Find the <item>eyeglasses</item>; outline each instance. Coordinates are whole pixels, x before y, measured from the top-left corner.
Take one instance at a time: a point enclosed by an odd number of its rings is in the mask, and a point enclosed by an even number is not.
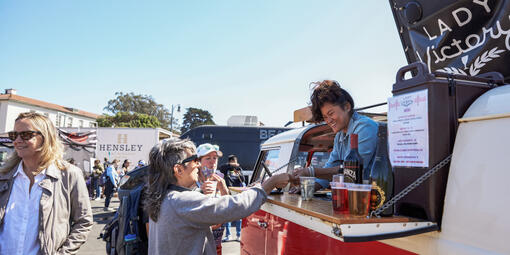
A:
[[[41,132],[37,131],[22,131],[20,132],[12,131],[7,133],[10,140],[15,141],[19,134],[22,140],[29,140],[38,134],[42,134]]]
[[[199,163],[199,160],[197,155],[195,154],[185,159],[180,163],[179,164],[183,165],[189,162],[192,162]]]

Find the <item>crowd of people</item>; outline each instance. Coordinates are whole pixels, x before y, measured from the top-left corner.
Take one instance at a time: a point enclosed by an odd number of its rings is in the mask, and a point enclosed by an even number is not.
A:
[[[221,254],[221,237],[223,233],[222,225],[228,222],[236,222],[260,209],[261,205],[265,202],[270,191],[276,188],[281,188],[287,185],[289,181],[289,173],[274,175],[263,183],[249,188],[240,194],[230,195],[225,179],[226,175],[220,171],[216,169],[218,157],[223,155],[218,147],[210,144],[202,144],[197,148],[193,142],[187,139],[171,138],[161,141],[150,151],[149,162],[148,187],[145,208],[149,216],[149,254]]]
[[[324,120],[336,134],[332,153],[324,168],[299,168],[290,173],[275,174],[263,182],[252,185],[239,194],[231,195],[228,186],[244,187],[246,183],[235,154],[228,156],[228,163],[218,168],[218,159],[224,155],[218,146],[206,143],[198,146],[188,139],[171,138],[162,140],[151,149],[148,161],[146,191],[144,197],[144,211],[148,216],[148,254],[221,254],[221,243],[230,239],[230,223],[236,225],[236,239],[240,239],[240,220],[259,210],[273,189],[284,187],[299,180],[299,176],[316,176],[326,179],[322,186],[338,171],[340,163],[348,152],[347,136],[352,133],[360,134],[359,150],[365,164],[372,160],[375,144],[377,129],[372,120],[357,114],[353,109],[355,104],[349,94],[333,81],[322,81],[314,88],[311,98],[314,119],[319,122]],[[13,131],[7,133],[13,142],[16,151],[0,169],[0,254],[75,254],[86,240],[93,224],[90,200],[105,197],[105,210],[109,210],[109,204],[122,176],[126,174],[131,163],[127,159],[121,164],[116,158],[112,162],[95,160],[92,173],[85,177],[80,169],[63,159],[64,154],[62,142],[58,138],[54,125],[46,116],[36,113],[20,113],[15,122]],[[146,162],[140,161],[138,167],[143,166]],[[226,238],[221,240],[226,228]],[[88,189],[86,183],[88,178],[90,184]]]
[[[121,178],[129,171],[145,166],[146,164],[144,160],[139,160],[137,165],[132,169],[130,169],[131,162],[128,158],[124,160],[122,166],[119,166],[119,160],[115,159],[110,162],[106,157],[102,164],[100,159],[95,159],[93,163],[92,170],[90,173],[83,171],[83,175],[85,179],[90,199],[95,200],[105,199],[104,211],[111,211],[115,209],[109,207],[111,199],[119,185]],[[74,165],[75,163],[74,158],[69,158],[68,162]]]
[[[15,152],[0,170],[0,254],[75,254],[86,240],[93,224],[90,200],[105,197],[105,210],[108,210],[111,198],[118,186],[120,178],[128,171],[130,163],[128,159],[121,164],[116,158],[112,162],[95,160],[92,172],[87,177],[75,164],[74,160],[64,160],[63,144],[58,138],[54,125],[46,116],[32,112],[20,114],[15,121],[14,130],[8,133],[14,145]],[[171,249],[181,254],[221,254],[221,239],[224,229],[223,224],[232,221],[236,222],[257,210],[265,200],[268,193],[274,188],[287,184],[290,175],[275,176],[261,185],[235,196],[230,195],[227,185],[238,185],[244,183],[234,156],[229,156],[232,160],[227,167],[221,167],[222,171],[217,170],[218,159],[222,154],[218,147],[210,144],[204,144],[196,148],[192,141],[175,138],[160,141],[151,151],[148,177],[146,206],[149,217],[149,254],[168,254],[167,245],[182,245],[182,235],[171,237],[173,231],[191,234],[192,238],[187,238],[183,250]],[[140,161],[138,167],[143,166],[145,162]],[[177,210],[167,210],[168,205]]]

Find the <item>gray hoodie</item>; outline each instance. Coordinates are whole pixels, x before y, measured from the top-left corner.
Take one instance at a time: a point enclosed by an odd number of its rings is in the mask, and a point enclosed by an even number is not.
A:
[[[157,223],[150,219],[149,228],[149,254],[187,254],[199,254],[216,255],[216,247],[211,228],[212,225],[233,221],[246,217],[257,211],[266,200],[268,195],[260,188],[255,187],[233,196],[210,197],[198,192],[177,186],[172,186],[162,203]]]

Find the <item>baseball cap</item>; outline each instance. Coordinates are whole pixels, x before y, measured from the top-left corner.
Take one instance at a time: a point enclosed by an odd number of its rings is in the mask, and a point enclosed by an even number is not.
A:
[[[138,162],[138,166],[139,165],[145,166],[146,164],[144,160],[139,160]]]
[[[204,156],[210,153],[211,152],[216,152],[218,156],[218,157],[222,157],[223,153],[219,150],[219,146],[218,145],[214,145],[207,143],[206,143],[198,146],[197,151],[197,155],[199,158]]]

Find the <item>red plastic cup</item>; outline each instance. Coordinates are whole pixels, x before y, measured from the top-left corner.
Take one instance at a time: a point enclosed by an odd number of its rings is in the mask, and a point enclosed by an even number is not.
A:
[[[348,190],[344,182],[331,182],[332,196],[333,209],[335,213],[348,214],[349,214],[348,192]]]

